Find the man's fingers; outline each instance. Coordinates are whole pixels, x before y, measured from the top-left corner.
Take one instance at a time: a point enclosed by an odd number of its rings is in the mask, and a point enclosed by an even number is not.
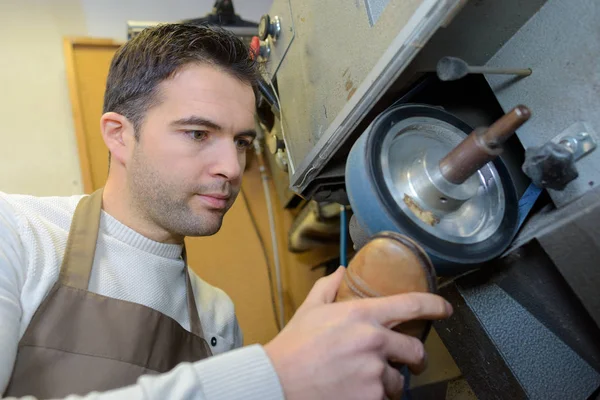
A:
[[[335,272],[325,277],[319,279],[314,285],[301,307],[312,306],[322,304],[332,303],[334,300],[338,289],[342,281],[345,271],[345,267],[339,267]]]
[[[382,378],[382,382],[384,387],[386,398],[392,400],[397,399],[401,399],[404,383],[404,378],[400,372],[396,369],[388,365],[385,368]]]
[[[427,356],[422,342],[418,339],[408,335],[401,334],[391,330],[381,328],[380,334],[384,335],[385,339],[380,343],[383,343],[381,350],[385,359],[394,364],[405,365],[415,374],[419,374],[425,370],[427,366]]]
[[[354,305],[360,308],[360,314],[374,319],[377,323],[387,327],[392,327],[400,323],[416,319],[426,319],[430,320],[443,319],[449,317],[452,313],[452,306],[440,296],[428,293],[421,293],[414,292],[378,298],[373,298],[361,300]]]

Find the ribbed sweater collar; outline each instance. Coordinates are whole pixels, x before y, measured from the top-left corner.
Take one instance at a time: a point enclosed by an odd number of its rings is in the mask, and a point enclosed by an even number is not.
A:
[[[135,231],[122,223],[104,211],[101,212],[100,230],[112,237],[137,249],[163,257],[171,259],[178,259],[181,255],[183,245],[176,244],[169,244],[157,242],[146,237]]]

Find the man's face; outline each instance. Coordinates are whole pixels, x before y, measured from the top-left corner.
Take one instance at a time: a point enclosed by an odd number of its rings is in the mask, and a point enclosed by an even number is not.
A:
[[[134,205],[142,215],[172,234],[179,236],[199,236],[212,235],[220,229],[225,212],[231,207],[239,191],[246,160],[246,151],[254,139],[254,119],[255,103],[252,88],[229,74],[212,66],[191,64],[185,67],[172,78],[161,83],[159,87],[160,104],[149,109],[140,130],[139,138],[127,167],[127,175]]]

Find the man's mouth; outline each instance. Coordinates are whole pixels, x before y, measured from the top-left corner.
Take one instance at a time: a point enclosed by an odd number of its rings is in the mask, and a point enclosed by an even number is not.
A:
[[[204,204],[210,208],[223,210],[227,208],[229,202],[230,196],[225,194],[220,194],[216,193],[214,194],[198,194],[198,196]]]

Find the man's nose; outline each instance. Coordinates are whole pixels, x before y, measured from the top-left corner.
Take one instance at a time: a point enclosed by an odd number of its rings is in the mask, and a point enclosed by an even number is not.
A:
[[[235,181],[240,178],[242,171],[240,160],[241,155],[235,143],[231,141],[224,141],[219,144],[217,151],[213,153],[211,169],[210,170],[211,175],[223,177],[230,181]]]

